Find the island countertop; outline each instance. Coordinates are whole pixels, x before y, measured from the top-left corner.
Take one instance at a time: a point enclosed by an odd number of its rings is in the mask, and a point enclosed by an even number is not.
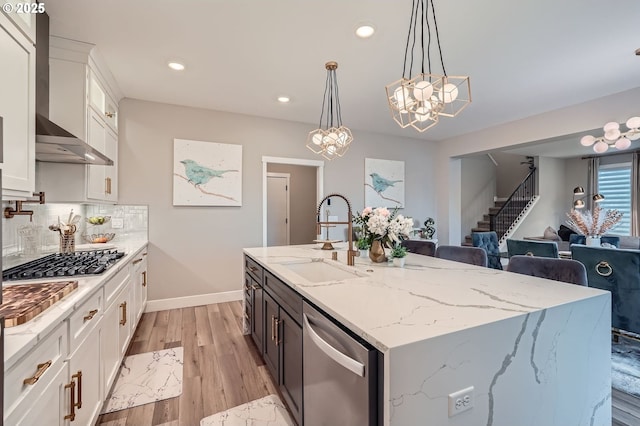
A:
[[[244,252],[315,304],[383,352],[393,348],[519,316],[584,299],[601,296],[606,293],[601,290],[425,256],[409,253],[404,268],[395,267],[390,263],[373,263],[367,258],[355,258],[355,266],[346,266],[346,247],[338,246],[338,261],[331,260],[331,251],[317,249],[317,245],[247,248]],[[353,272],[353,278],[320,282],[312,282],[292,271],[288,266],[297,262],[307,262],[311,259],[328,263],[338,268]]]

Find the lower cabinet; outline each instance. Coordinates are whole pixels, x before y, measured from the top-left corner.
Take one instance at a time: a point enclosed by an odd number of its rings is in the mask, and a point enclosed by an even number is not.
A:
[[[268,292],[264,290],[263,297],[265,332],[263,356],[266,366],[278,384],[286,403],[298,424],[302,424],[303,383],[302,378],[302,328],[293,318]]]
[[[131,311],[126,308],[130,305],[131,285],[131,281],[129,280],[124,283],[123,287],[119,290],[109,306],[105,309],[100,336],[100,345],[102,360],[103,386],[103,391],[104,397],[106,397],[118,371],[120,363],[126,352],[131,336],[132,327],[131,322]]]
[[[92,333],[86,339],[71,356],[68,362],[69,366],[71,382],[74,382],[72,392],[75,392],[73,404],[72,411],[75,415],[74,424],[83,425],[87,425],[94,424],[97,419],[102,405],[103,397],[103,392],[101,388],[100,375],[100,332],[97,330]]]

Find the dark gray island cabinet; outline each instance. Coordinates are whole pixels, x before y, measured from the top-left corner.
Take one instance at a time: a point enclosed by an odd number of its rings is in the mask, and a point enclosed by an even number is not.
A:
[[[261,354],[269,371],[277,384],[296,422],[302,424],[303,371],[302,366],[302,297],[296,292],[260,266],[250,258],[245,255],[245,332],[249,333]]]

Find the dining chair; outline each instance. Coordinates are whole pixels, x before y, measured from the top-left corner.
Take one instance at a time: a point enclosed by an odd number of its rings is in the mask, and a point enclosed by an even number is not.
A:
[[[600,244],[606,243],[611,245],[617,248],[620,246],[620,237],[616,236],[605,236],[600,237]],[[580,244],[585,245],[586,241],[586,236],[577,234],[570,235],[569,244]]]
[[[499,240],[495,231],[490,231],[486,232],[472,232],[471,236],[473,246],[481,248],[486,251],[488,259],[488,267],[490,268],[502,270],[502,266],[499,248]]]
[[[546,242],[540,241],[507,239],[507,249],[509,258],[515,255],[524,255],[554,258],[558,258],[559,256],[557,243],[553,241]]]
[[[400,243],[411,253],[434,257],[435,256],[436,248],[435,243],[430,241],[414,240],[405,240]]]
[[[587,274],[585,266],[576,260],[522,255],[514,255],[509,260],[507,267],[507,271],[516,273],[579,285],[588,286]]]
[[[640,283],[640,250],[597,247],[578,245],[571,245],[572,259],[582,262],[586,269],[589,287],[597,288],[610,291],[612,300],[612,313],[611,322],[614,329],[622,330],[637,334],[640,334]]]
[[[459,246],[441,245],[436,248],[435,257],[448,260],[486,267],[488,266],[487,252],[482,248],[467,246]]]

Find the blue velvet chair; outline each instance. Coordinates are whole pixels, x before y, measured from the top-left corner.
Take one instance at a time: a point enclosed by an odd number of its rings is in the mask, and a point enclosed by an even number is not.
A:
[[[601,244],[606,243],[611,245],[617,248],[620,246],[620,238],[616,236],[605,236],[607,235],[601,237]],[[584,245],[586,242],[586,235],[572,234],[569,240],[570,245],[573,244],[580,244]]]
[[[471,236],[473,246],[481,248],[486,251],[488,259],[488,267],[490,268],[502,270],[503,269],[500,256],[499,245],[499,241],[495,231],[490,231],[488,232],[472,232]]]
[[[576,260],[520,255],[515,255],[510,258],[506,271],[532,276],[585,286],[588,284],[587,273],[584,265]]]
[[[515,255],[525,255],[543,257],[558,258],[559,256],[557,243],[554,241],[544,242],[540,241],[507,239],[507,246],[509,259],[510,258]]]
[[[486,250],[477,247],[463,246],[457,246],[441,245],[436,248],[435,257],[469,264],[486,267],[488,266],[488,260]]]
[[[610,291],[612,296],[612,328],[640,334],[640,250],[632,250],[585,246],[581,245],[571,245],[572,258],[584,264],[587,270],[588,286]]]
[[[435,243],[430,241],[414,240],[405,240],[401,242],[402,246],[406,247],[409,252],[432,257],[435,256],[436,247]]]

